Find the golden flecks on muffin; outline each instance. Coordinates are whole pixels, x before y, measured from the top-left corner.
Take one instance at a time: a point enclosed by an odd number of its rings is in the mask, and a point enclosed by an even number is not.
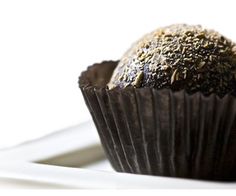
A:
[[[184,89],[189,92],[193,92],[200,91],[206,94],[215,93],[219,95],[223,95],[231,91],[236,89],[236,45],[230,40],[218,33],[212,30],[205,29],[200,26],[187,25],[183,24],[178,24],[160,28],[146,35],[133,45],[125,54],[122,58],[114,71],[107,88],[112,89],[116,87],[120,88],[124,88],[128,86],[133,86],[137,88],[142,87],[150,87],[158,89],[163,88],[170,88],[174,90],[179,90]]]

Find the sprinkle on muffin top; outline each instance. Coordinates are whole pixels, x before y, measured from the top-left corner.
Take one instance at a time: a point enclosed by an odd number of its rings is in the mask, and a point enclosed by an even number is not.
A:
[[[133,86],[137,88],[142,87],[150,87],[158,89],[165,88],[170,88],[174,90],[179,90],[184,89],[191,93],[198,91],[200,91],[206,94],[215,93],[221,96],[232,91],[236,91],[236,45],[228,39],[215,31],[205,29],[200,26],[195,26],[183,24],[178,24],[160,28],[146,35],[133,45],[124,55],[114,71],[108,86],[109,89],[117,88],[124,88],[128,86]]]

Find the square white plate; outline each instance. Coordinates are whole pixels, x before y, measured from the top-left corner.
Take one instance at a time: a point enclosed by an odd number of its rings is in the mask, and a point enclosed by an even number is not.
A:
[[[79,125],[61,130],[36,140],[30,141],[11,148],[0,150],[0,184],[15,184],[15,187],[20,187],[63,188],[154,188],[152,189],[161,188],[232,188],[236,188],[236,183],[225,183],[183,179],[132,174],[120,173],[115,172],[111,167],[109,163],[106,159],[103,151],[95,128],[92,122],[87,122]]]

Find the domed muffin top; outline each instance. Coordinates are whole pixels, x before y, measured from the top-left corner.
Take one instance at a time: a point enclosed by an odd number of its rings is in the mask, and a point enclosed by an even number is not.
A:
[[[232,91],[236,91],[236,45],[228,39],[215,31],[205,29],[200,26],[196,26],[180,24],[160,28],[146,35],[133,45],[124,55],[115,69],[108,85],[109,90],[117,87],[120,88],[124,88],[128,86],[141,87],[150,87],[158,89],[163,88],[170,88],[174,90],[179,90],[184,89],[188,92],[192,93],[198,91],[200,91],[205,94],[215,93],[221,96]]]

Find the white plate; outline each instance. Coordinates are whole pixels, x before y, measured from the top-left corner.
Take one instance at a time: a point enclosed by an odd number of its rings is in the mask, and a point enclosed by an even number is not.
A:
[[[161,177],[141,175],[118,173],[113,170],[106,159],[100,144],[97,133],[92,122],[88,122],[53,133],[37,140],[32,141],[10,148],[4,150],[0,150],[0,183],[13,184],[17,187],[21,187],[62,188],[169,188],[236,188],[236,183],[223,183],[184,179]]]

